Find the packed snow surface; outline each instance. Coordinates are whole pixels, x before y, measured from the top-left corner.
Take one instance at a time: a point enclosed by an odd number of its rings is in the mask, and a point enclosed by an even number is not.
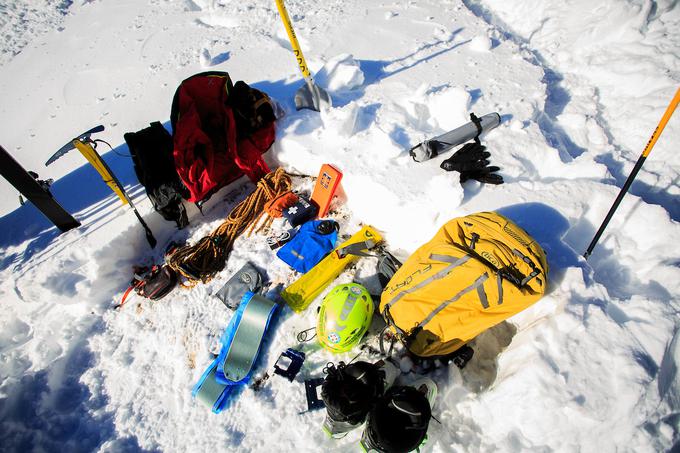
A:
[[[246,387],[219,416],[191,399],[191,390],[216,352],[216,343],[233,313],[212,296],[247,260],[266,270],[270,298],[297,276],[269,250],[263,234],[239,237],[225,269],[209,283],[175,291],[159,302],[136,298],[114,311],[132,275],[132,265],[159,263],[169,241],[193,243],[216,228],[254,186],[243,177],[213,196],[201,212],[189,205],[191,226],[179,232],[155,212],[135,176],[123,135],[158,120],[168,125],[172,95],[182,79],[205,70],[222,70],[270,94],[286,113],[277,123],[277,141],[264,157],[271,167],[282,166],[291,173],[316,176],[323,162],[340,167],[347,201],[332,212],[346,236],[368,223],[383,232],[388,248],[403,260],[451,218],[496,209],[527,229],[547,251],[550,268],[548,293],[535,305],[479,336],[472,344],[476,354],[466,368],[444,367],[429,373],[439,387],[425,451],[625,451],[648,452],[680,449],[680,224],[680,113],[671,119],[589,261],[582,254],[680,84],[680,6],[673,0],[535,1],[470,0],[387,2],[347,0],[285,2],[316,82],[330,93],[334,107],[320,113],[294,110],[293,95],[303,82],[273,0],[91,0],[35,2],[11,0],[0,3],[0,117],[2,145],[25,167],[55,180],[51,192],[83,225],[62,235],[29,203],[20,207],[16,190],[0,180],[0,442],[4,451],[359,451],[360,428],[341,440],[331,440],[320,430],[325,411],[306,412],[303,380],[322,376],[327,361],[351,360],[360,350],[337,356],[308,344],[305,367],[293,383],[273,375],[260,392]],[[498,187],[465,182],[438,167],[450,153],[420,164],[409,158],[408,148],[467,122],[470,114],[500,113],[502,124],[482,138],[506,182]],[[97,136],[114,146],[105,156],[160,242],[149,250],[141,226],[75,150],[46,168],[43,163],[64,143],[99,123],[107,128]],[[301,315],[284,308],[267,339],[255,374],[264,374],[284,349],[297,346],[296,333],[315,325],[319,298]],[[374,258],[365,258],[340,276],[338,282],[357,281],[378,292]],[[294,178],[296,191],[312,191],[312,178]],[[407,384],[419,376],[405,367],[400,380]]]

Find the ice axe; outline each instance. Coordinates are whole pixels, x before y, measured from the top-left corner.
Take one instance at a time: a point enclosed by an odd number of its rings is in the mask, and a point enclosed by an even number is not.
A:
[[[150,229],[137,210],[129,196],[125,191],[123,186],[106,163],[96,151],[97,142],[107,143],[102,140],[92,140],[90,136],[94,133],[103,131],[105,126],[101,125],[93,128],[81,134],[70,141],[63,146],[49,158],[45,164],[47,166],[68,152],[73,149],[78,149],[81,153],[95,169],[100,175],[104,181],[121,200],[124,204],[129,204],[137,218],[144,228],[147,240],[152,248],[156,246],[157,242]]]
[[[308,109],[320,111],[321,107],[332,107],[332,102],[328,93],[317,85],[314,82],[306,62],[298,41],[290,19],[284,4],[283,0],[276,0],[277,7],[287,33],[300,70],[305,80],[305,85],[298,89],[294,99],[297,110]]]

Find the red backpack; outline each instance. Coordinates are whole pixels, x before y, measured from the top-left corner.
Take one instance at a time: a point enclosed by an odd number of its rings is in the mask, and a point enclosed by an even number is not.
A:
[[[174,95],[171,113],[174,146],[173,155],[177,172],[190,194],[187,200],[191,202],[203,202],[216,191],[245,174],[254,183],[270,171],[261,154],[269,149],[275,138],[275,117],[271,100],[266,94],[240,81],[233,85],[227,72],[204,72],[190,77],[182,82]]]

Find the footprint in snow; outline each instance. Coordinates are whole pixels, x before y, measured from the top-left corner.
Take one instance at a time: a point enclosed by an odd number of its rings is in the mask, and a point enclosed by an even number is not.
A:
[[[209,49],[205,48],[201,51],[200,58],[200,62],[202,67],[209,67],[217,65],[222,63],[226,61],[231,57],[229,51],[220,53],[213,57]]]

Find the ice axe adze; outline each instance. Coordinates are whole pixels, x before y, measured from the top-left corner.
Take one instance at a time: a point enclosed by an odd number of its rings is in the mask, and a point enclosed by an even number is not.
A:
[[[331,99],[327,92],[315,84],[308,67],[297,39],[290,19],[284,4],[283,0],[275,0],[287,33],[300,70],[306,83],[295,93],[295,104],[297,110],[308,109],[320,111],[321,107],[331,107],[332,103]]]
[[[106,163],[96,151],[97,142],[102,140],[93,140],[89,137],[94,133],[104,131],[104,126],[100,125],[81,134],[66,144],[50,157],[45,164],[47,166],[72,149],[78,149],[81,153],[95,169],[100,175],[104,181],[121,200],[124,204],[129,204],[137,218],[144,228],[147,240],[152,248],[156,246],[157,242],[150,229],[137,210],[129,196],[125,191],[123,186]]]
[[[590,256],[593,250],[615,212],[631,185],[646,159],[674,112],[680,102],[680,87],[676,92],[660,121],[653,133],[639,158],[606,216],[596,233],[583,256],[586,260]]]

